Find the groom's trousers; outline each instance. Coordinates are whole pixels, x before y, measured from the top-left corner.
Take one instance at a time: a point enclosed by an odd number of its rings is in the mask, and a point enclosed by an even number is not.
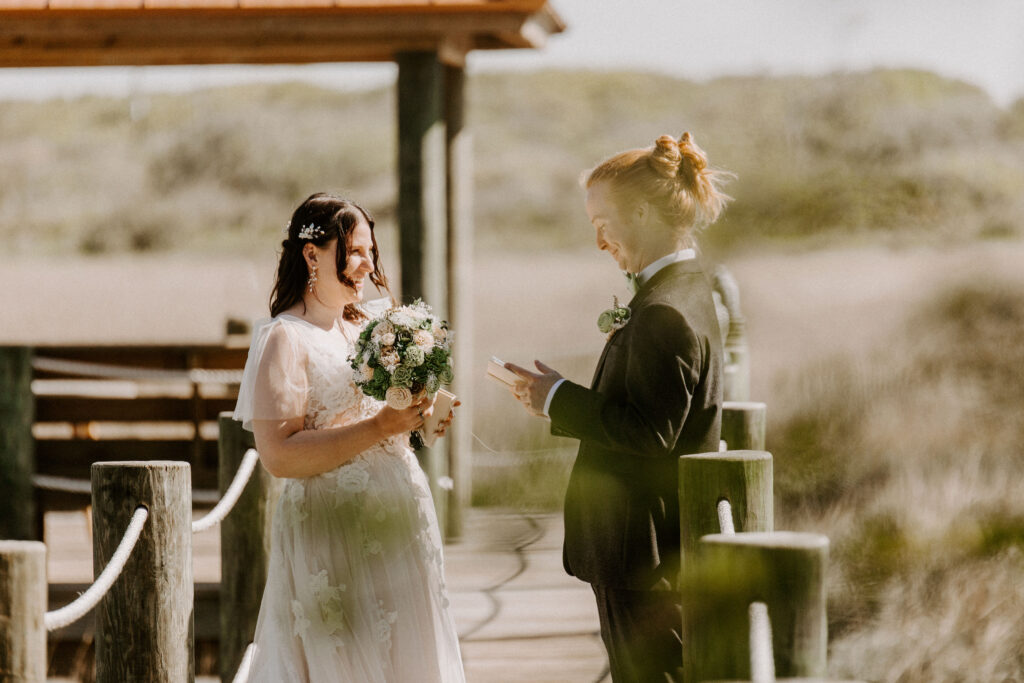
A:
[[[667,591],[635,591],[592,585],[597,601],[602,639],[608,652],[610,669],[614,683],[673,683],[681,667],[681,601],[679,593]]]

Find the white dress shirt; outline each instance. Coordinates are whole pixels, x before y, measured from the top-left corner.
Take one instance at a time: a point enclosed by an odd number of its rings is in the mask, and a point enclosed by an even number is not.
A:
[[[638,285],[641,287],[652,278],[657,273],[665,267],[674,263],[695,259],[697,254],[693,248],[688,248],[668,254],[656,260],[644,268],[638,275]],[[561,378],[550,388],[543,407],[543,416],[550,417],[549,410],[554,396],[557,390],[566,379]]]

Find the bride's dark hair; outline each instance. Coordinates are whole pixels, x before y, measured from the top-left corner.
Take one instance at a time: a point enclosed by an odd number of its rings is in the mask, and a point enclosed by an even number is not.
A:
[[[390,293],[387,280],[379,264],[379,252],[374,233],[374,220],[369,212],[355,203],[331,194],[321,192],[311,195],[294,211],[287,229],[288,236],[282,243],[282,250],[270,303],[270,315],[274,317],[302,301],[309,275],[302,251],[308,241],[322,248],[333,239],[337,239],[336,262],[339,282],[353,288],[356,284],[343,274],[347,267],[348,248],[352,233],[362,217],[370,228],[374,271],[368,278],[379,289]],[[344,308],[343,317],[351,322],[365,317],[353,303]],[[304,226],[317,226],[311,237],[309,231],[300,236]]]

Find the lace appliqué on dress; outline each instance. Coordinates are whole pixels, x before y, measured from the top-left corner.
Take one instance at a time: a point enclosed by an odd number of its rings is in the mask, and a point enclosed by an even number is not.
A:
[[[321,571],[316,575],[311,577],[311,586],[314,597],[318,604],[321,623],[324,630],[331,635],[335,635],[343,629],[345,620],[342,598],[342,593],[347,590],[345,584],[339,584],[335,586],[330,585],[326,569]]]
[[[398,615],[398,611],[389,611],[385,610],[384,601],[379,601],[377,608],[377,619],[374,628],[374,636],[376,640],[384,646],[386,650],[390,650],[391,644],[392,625],[397,621]]]
[[[331,585],[327,570],[320,570],[317,574],[308,576],[307,586],[311,601],[311,610],[307,613],[306,605],[298,599],[292,600],[291,605],[293,620],[293,634],[304,639],[308,637],[311,627],[330,636],[334,636],[338,645],[345,645],[340,637],[346,627],[346,621],[344,603],[344,595],[348,587],[344,584]]]
[[[348,424],[370,417],[379,410],[380,404],[362,393],[354,382],[354,371],[349,364],[348,359],[353,347],[347,342],[330,345],[318,345],[308,350],[307,369],[309,380],[309,392],[305,425],[306,429],[323,429],[335,424]]]

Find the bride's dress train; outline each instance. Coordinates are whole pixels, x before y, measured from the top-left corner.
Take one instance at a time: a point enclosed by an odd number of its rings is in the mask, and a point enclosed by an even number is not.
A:
[[[270,565],[255,635],[255,652],[249,681],[269,682],[456,683],[465,681],[457,637],[444,584],[441,539],[427,480],[404,437],[392,437],[333,470],[314,477],[286,480],[273,517]],[[306,429],[324,429],[356,422],[375,414],[382,405],[356,388],[347,358],[352,346],[340,328],[328,331],[286,314],[260,324],[255,332],[235,417],[250,425],[252,419],[278,419],[303,415]],[[346,322],[352,339],[358,330]]]

